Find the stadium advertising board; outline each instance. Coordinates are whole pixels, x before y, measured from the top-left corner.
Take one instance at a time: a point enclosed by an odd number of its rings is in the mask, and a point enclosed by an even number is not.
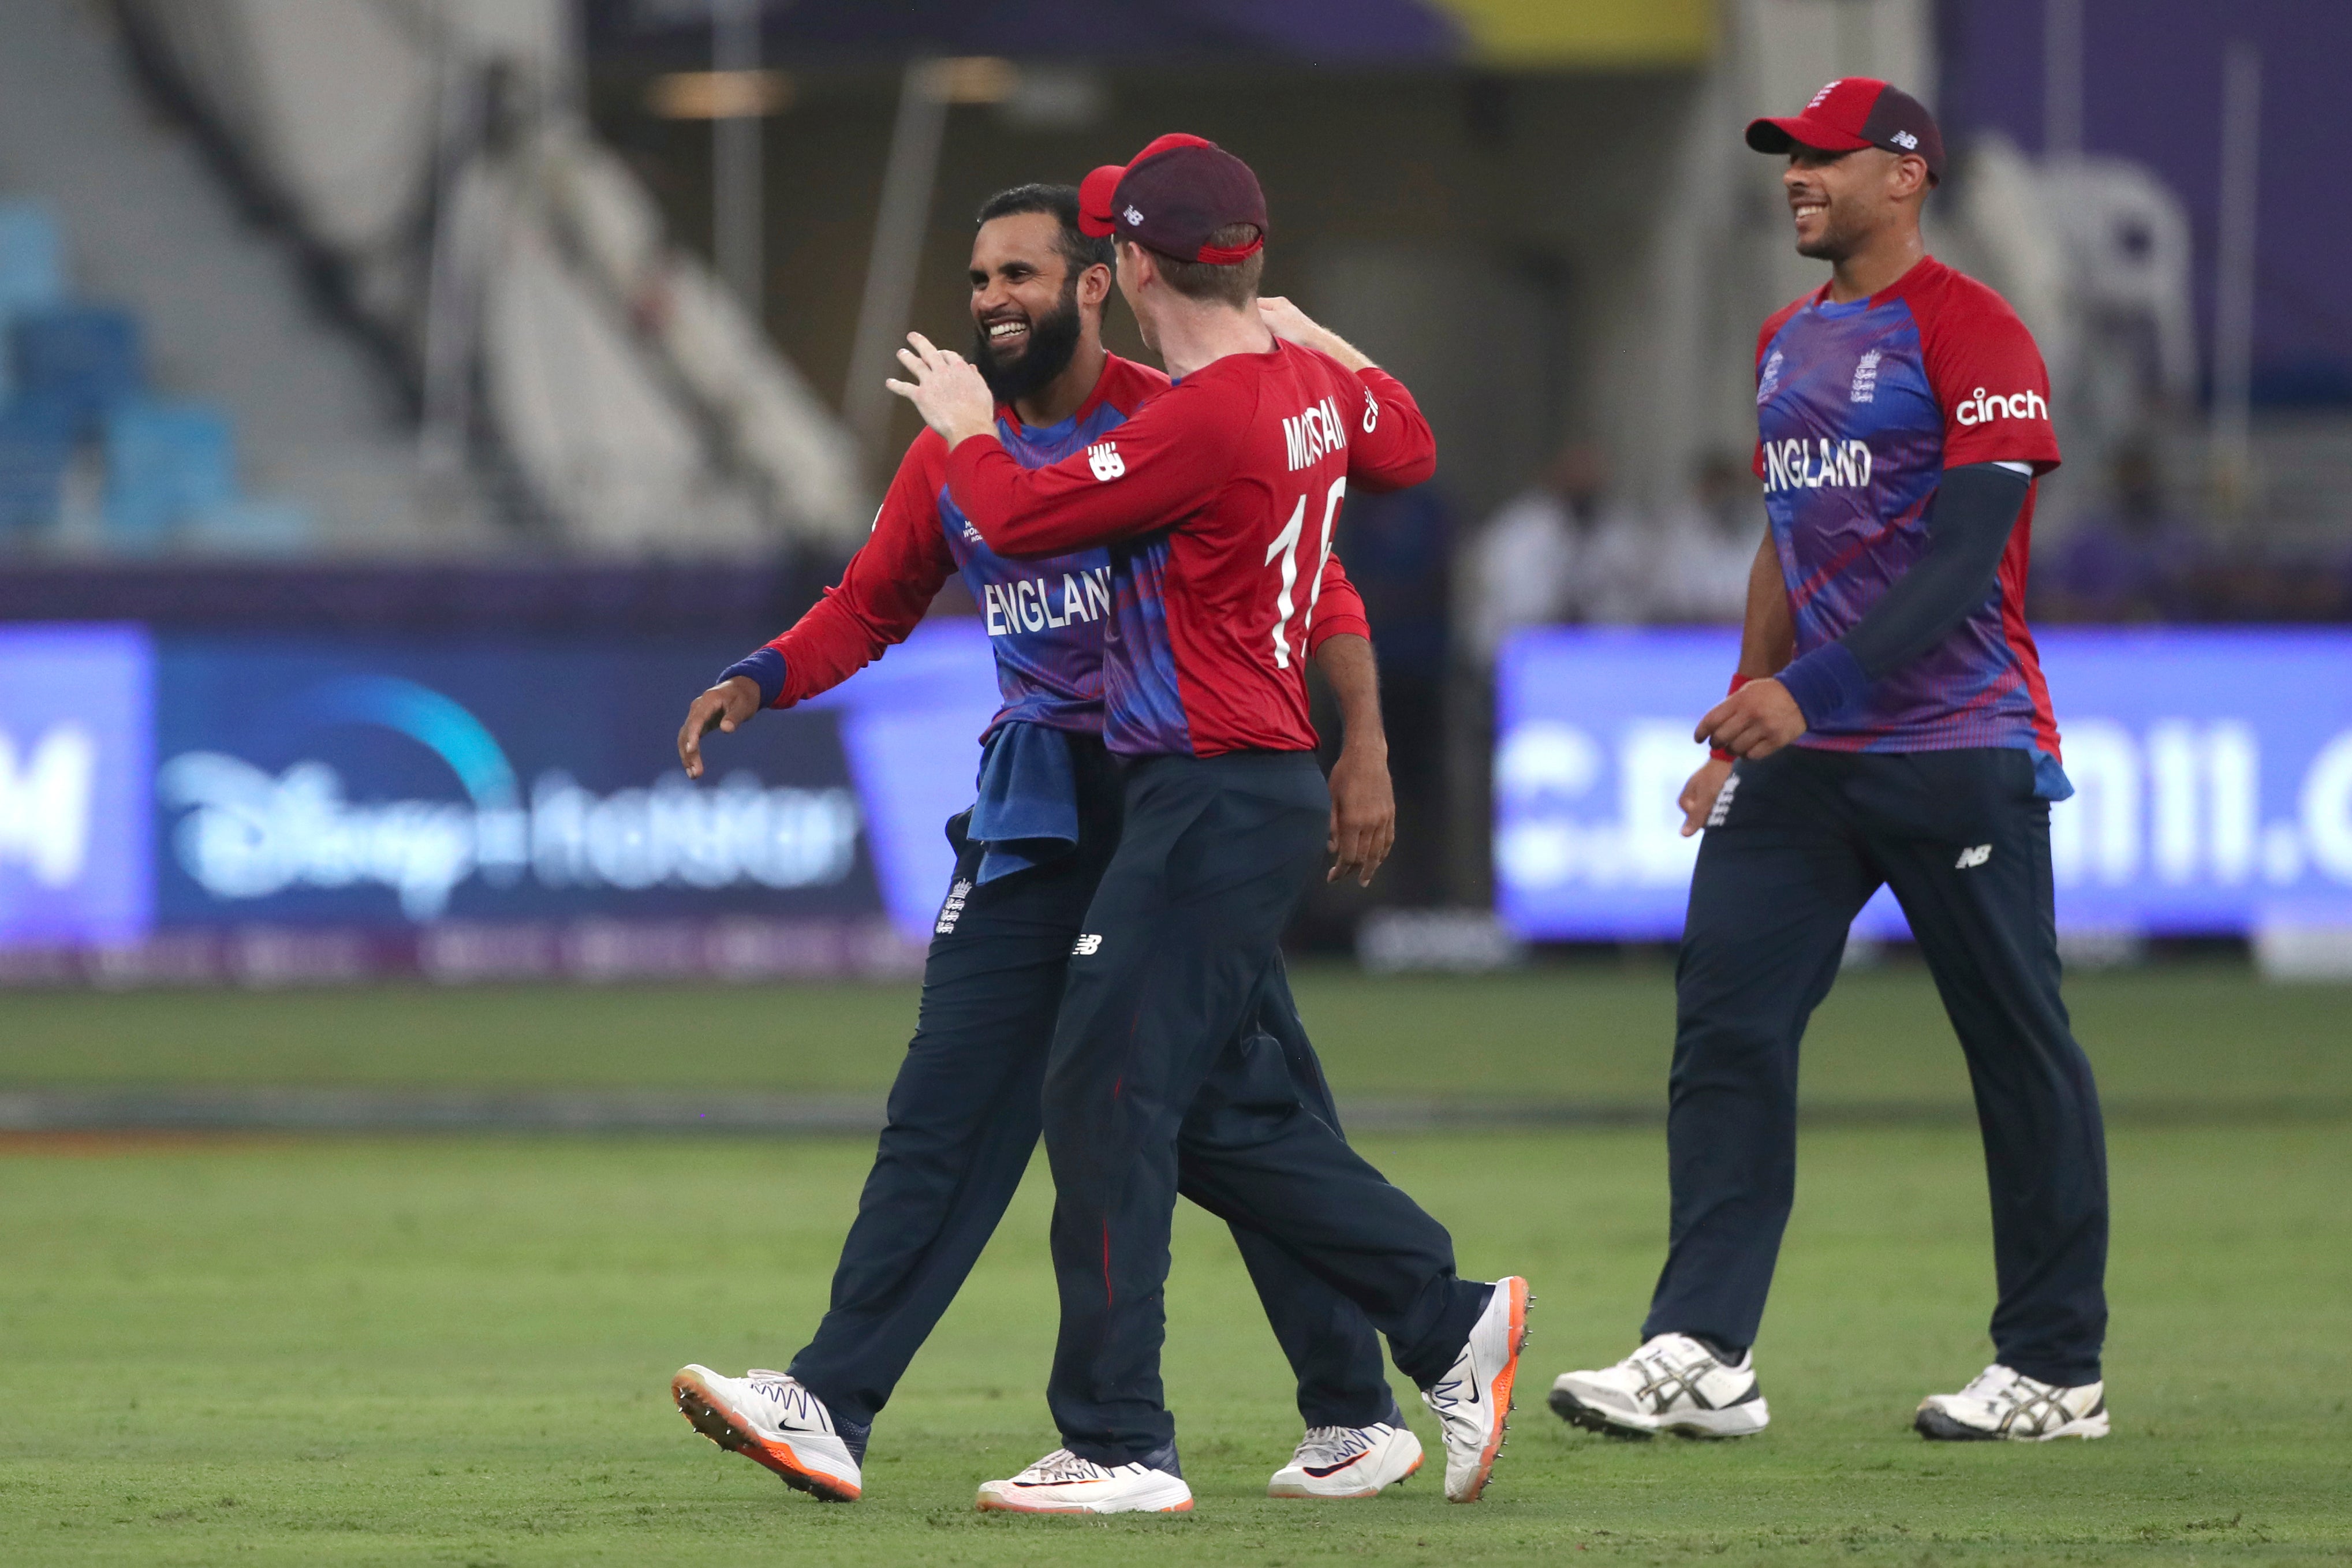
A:
[[[152,649],[143,633],[131,626],[0,628],[0,945],[121,943],[142,935],[151,920],[152,889],[147,797],[151,752]]]
[[[2273,926],[2352,928],[2352,633],[2335,630],[2053,629],[2038,637],[2077,795],[2052,811],[2053,870],[2062,931],[2121,935],[2252,933]],[[1704,753],[1689,738],[1694,721],[1720,697],[1738,650],[1730,631],[1553,629],[1521,634],[1498,660],[1495,860],[1499,913],[1518,935],[1538,940],[1672,938],[1680,932],[1696,840],[1681,838],[1674,795]],[[1906,929],[1890,896],[1882,892],[1856,924],[1863,935],[1895,936]]]
[[[940,824],[970,802],[976,739],[996,703],[984,633],[952,623],[922,635],[829,699],[712,739],[705,781],[685,779],[671,745],[685,703],[740,647],[567,638],[466,641],[149,637],[134,628],[31,628],[0,634],[0,948],[19,955],[10,973],[68,979],[89,967],[64,955],[94,951],[102,978],[334,978],[418,965],[436,973],[794,972],[904,967],[927,933],[951,863]]]

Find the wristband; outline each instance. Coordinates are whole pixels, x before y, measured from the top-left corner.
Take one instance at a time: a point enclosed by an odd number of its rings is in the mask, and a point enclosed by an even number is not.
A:
[[[1758,678],[1736,671],[1730,679],[1727,695],[1734,694]],[[1730,763],[1738,761],[1737,754],[1720,746],[1711,745],[1709,754],[1712,761]]]
[[[761,648],[723,670],[715,684],[723,684],[729,679],[739,676],[751,680],[759,690],[761,709],[775,707],[782,695],[787,679],[786,661],[779,651],[771,647]]]

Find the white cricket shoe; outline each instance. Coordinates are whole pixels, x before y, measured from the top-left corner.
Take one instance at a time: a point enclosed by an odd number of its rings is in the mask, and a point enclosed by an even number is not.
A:
[[[726,1377],[698,1364],[689,1364],[673,1376],[672,1394],[678,1407],[697,1430],[723,1448],[739,1452],[775,1472],[789,1485],[827,1501],[855,1501],[861,1496],[861,1470],[823,1401],[789,1375],[765,1369],[752,1369],[742,1378]]]
[[[1275,1498],[1367,1499],[1418,1472],[1423,1461],[1423,1447],[1414,1434],[1402,1426],[1379,1423],[1365,1427],[1318,1426],[1307,1429],[1290,1463],[1271,1477],[1267,1495]]]
[[[1137,1463],[1107,1468],[1066,1450],[1056,1448],[1011,1479],[982,1483],[975,1501],[979,1510],[1063,1514],[1103,1514],[1135,1511],[1181,1512],[1193,1510],[1193,1497],[1181,1477]]]
[[[1754,1370],[1752,1351],[1729,1365],[1696,1338],[1673,1332],[1654,1336],[1625,1360],[1607,1368],[1566,1373],[1557,1379],[1549,1400],[1554,1412],[1573,1425],[1612,1436],[1644,1438],[1664,1431],[1693,1437],[1728,1438],[1752,1436],[1767,1426],[1769,1414]]]
[[[2031,1379],[2006,1366],[1995,1363],[1957,1394],[1930,1395],[1918,1405],[1914,1428],[1927,1438],[1943,1440],[1991,1440],[2045,1441],[2061,1437],[2095,1438],[2109,1435],[2111,1419],[2105,1403],[2103,1381],[2068,1387]]]
[[[1531,1299],[1524,1278],[1507,1277],[1496,1282],[1489,1303],[1473,1326],[1464,1350],[1444,1376],[1423,1393],[1423,1401],[1441,1422],[1446,1463],[1444,1490],[1449,1502],[1476,1502],[1486,1486],[1507,1431],[1519,1356],[1527,1336],[1527,1316]]]

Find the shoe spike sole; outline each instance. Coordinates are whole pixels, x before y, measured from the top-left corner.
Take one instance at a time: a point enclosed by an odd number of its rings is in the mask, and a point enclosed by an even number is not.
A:
[[[673,1395],[677,1407],[696,1431],[724,1450],[740,1453],[774,1473],[789,1486],[827,1502],[856,1501],[861,1494],[829,1478],[807,1472],[772,1451],[782,1446],[789,1456],[789,1446],[769,1444],[741,1428],[723,1408],[709,1399],[697,1380],[683,1375],[673,1381]]]

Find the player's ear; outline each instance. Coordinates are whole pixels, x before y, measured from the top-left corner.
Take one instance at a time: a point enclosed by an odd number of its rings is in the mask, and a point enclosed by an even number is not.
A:
[[[1079,303],[1084,307],[1099,308],[1108,297],[1113,282],[1111,269],[1108,265],[1097,263],[1086,268],[1079,277],[1076,292]]]
[[[1897,158],[1894,168],[1896,195],[1903,200],[1923,195],[1931,187],[1926,160],[1915,154],[1906,154]]]

